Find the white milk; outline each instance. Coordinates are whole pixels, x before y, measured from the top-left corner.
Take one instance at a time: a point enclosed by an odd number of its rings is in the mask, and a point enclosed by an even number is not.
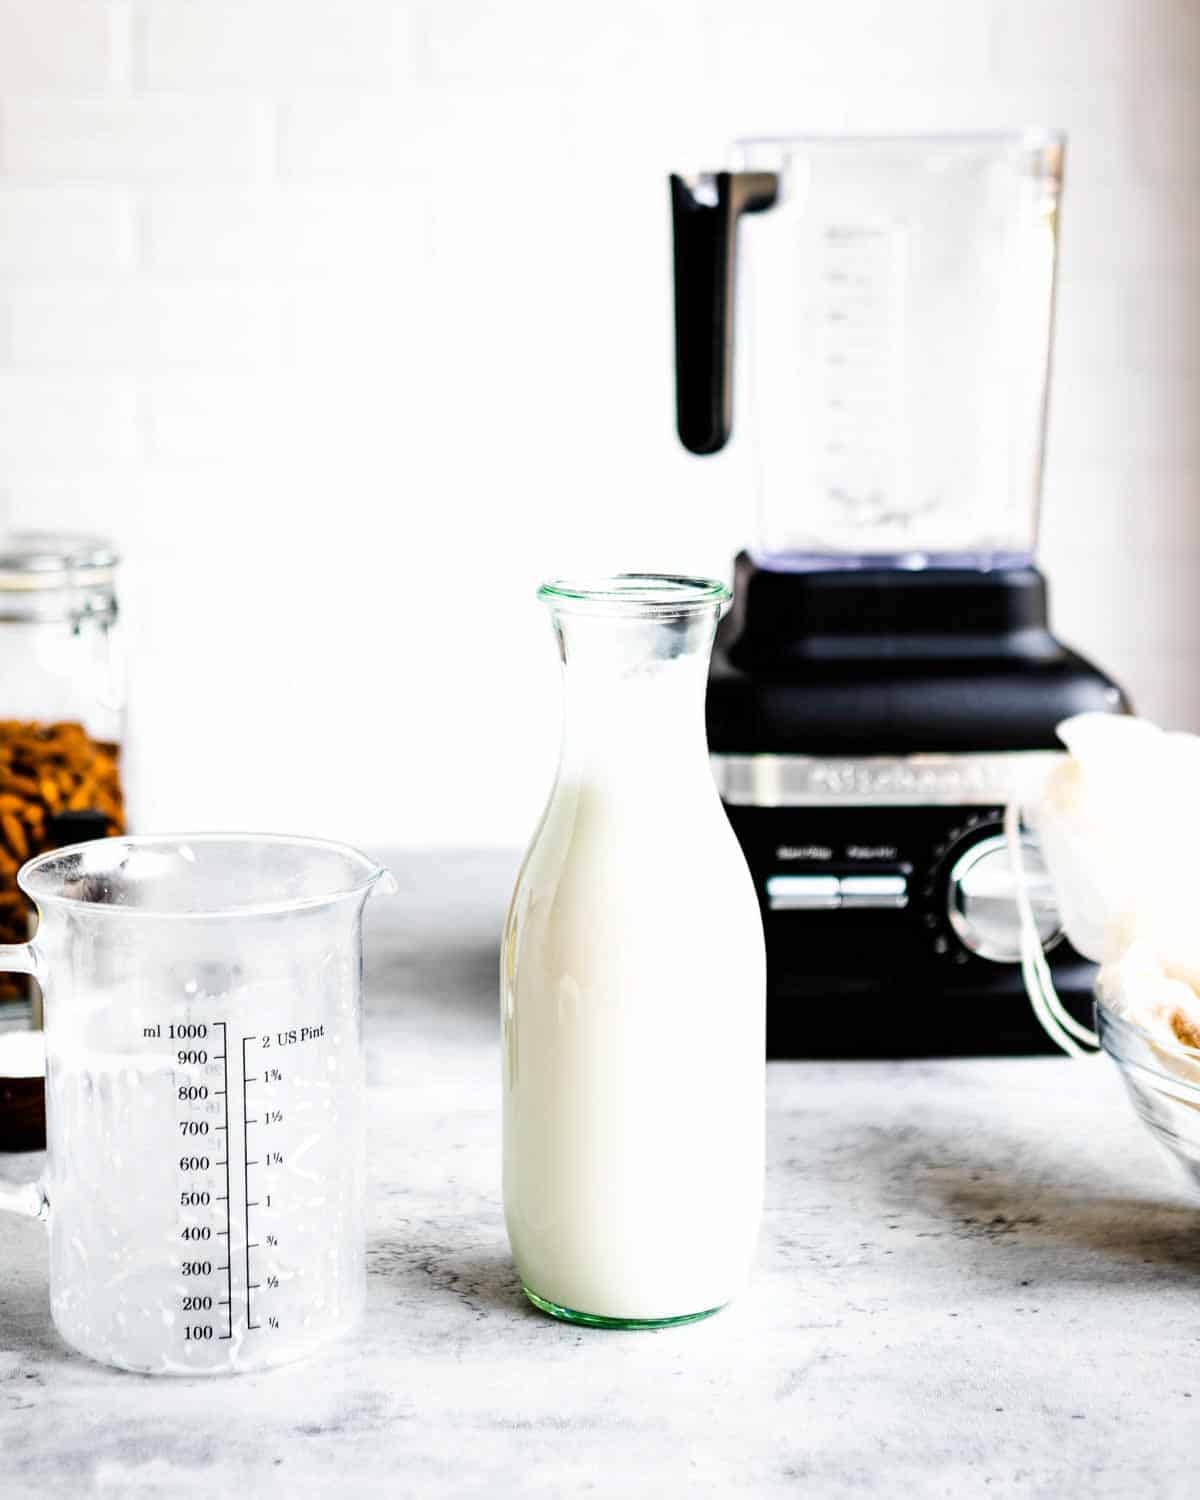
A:
[[[582,664],[568,667],[566,733],[559,777],[517,883],[506,928],[502,966],[504,1057],[504,1190],[508,1233],[526,1290],[566,1310],[620,1321],[669,1319],[716,1309],[744,1283],[761,1211],[764,1117],[764,958],[761,920],[752,881],[713,784],[704,737],[703,704],[707,649],[668,659],[640,660],[621,673],[601,659],[592,671],[585,644]],[[569,629],[626,629],[607,620]]]

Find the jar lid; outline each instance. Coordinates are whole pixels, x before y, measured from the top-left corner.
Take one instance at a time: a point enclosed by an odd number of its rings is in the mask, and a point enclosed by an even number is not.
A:
[[[102,585],[110,582],[119,557],[109,542],[100,536],[77,533],[38,531],[16,531],[0,534],[0,591],[49,590]]]

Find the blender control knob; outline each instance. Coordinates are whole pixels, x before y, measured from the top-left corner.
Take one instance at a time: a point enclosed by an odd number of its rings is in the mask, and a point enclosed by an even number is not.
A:
[[[1016,896],[1016,877],[1005,835],[997,834],[972,843],[957,858],[950,871],[947,897],[950,926],[966,949],[980,958],[1002,963],[1014,963],[1020,960],[1020,921]],[[1049,877],[1037,845],[1032,839],[1022,838],[1024,871],[1035,923],[1044,950],[1053,947],[1062,937],[1060,918]]]

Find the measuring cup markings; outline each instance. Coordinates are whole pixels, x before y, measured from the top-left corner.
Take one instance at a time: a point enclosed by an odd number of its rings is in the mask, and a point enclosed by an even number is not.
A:
[[[321,1181],[320,1167],[304,1171],[303,1158],[321,1146],[319,1131],[285,1150],[281,1133],[291,1114],[284,1095],[291,1072],[281,1061],[294,1048],[324,1043],[328,1037],[323,1023],[241,1036],[241,1256],[234,1255],[234,1158],[238,1146],[230,1140],[228,1021],[158,1023],[140,1028],[142,1042],[169,1042],[175,1050],[141,1054],[141,1068],[121,1068],[123,1079],[167,1077],[177,1109],[175,1123],[178,1130],[176,1243],[170,1259],[176,1268],[173,1300],[181,1314],[184,1345],[230,1340],[251,1331],[280,1331],[280,1313],[262,1313],[257,1295],[302,1278],[300,1270],[282,1262],[277,1214],[301,1208],[313,1213],[328,1207],[328,1195],[279,1203],[279,1173]],[[120,1281],[140,1273],[140,1257],[130,1256]],[[295,1111],[300,1118],[316,1106],[317,1100],[299,1099]],[[234,1270],[241,1270],[241,1298],[235,1294]],[[270,1262],[261,1265],[258,1252],[270,1252]],[[148,1114],[156,1113],[152,1099],[145,1101]],[[300,1087],[313,1087],[312,1081],[299,1078]],[[223,1238],[225,1254],[213,1253]],[[219,1309],[216,1321],[203,1316]],[[318,1287],[315,1301],[326,1300]],[[243,1316],[236,1310],[244,1297]]]
[[[255,1228],[254,1233],[263,1233],[263,1240],[252,1239],[251,1210],[278,1211],[278,1174],[299,1171],[295,1153],[303,1152],[309,1143],[301,1143],[284,1153],[280,1133],[289,1119],[282,1103],[272,1103],[272,1096],[290,1080],[292,1071],[273,1058],[290,1054],[290,1049],[325,1041],[326,1031],[324,1024],[292,1026],[271,1032],[252,1033],[242,1037],[244,1238],[247,1329],[280,1330],[280,1315],[267,1312],[265,1324],[254,1321],[259,1312],[253,1293],[279,1291],[281,1282],[279,1233]],[[274,1251],[271,1270],[263,1270],[253,1251]],[[266,1134],[266,1140],[255,1139],[256,1156],[251,1158],[251,1127]],[[258,1047],[257,1073],[250,1074],[250,1047]],[[255,1099],[256,1116],[249,1116],[251,1089],[267,1097]],[[251,1168],[256,1170],[255,1197],[251,1197]],[[291,1279],[298,1273],[290,1272],[285,1279]]]
[[[233,1257],[231,1227],[232,1207],[231,1203],[229,1158],[232,1149],[229,1134],[228,1089],[228,1045],[227,1022],[214,1022],[214,1028],[219,1025],[222,1035],[222,1047],[220,1058],[222,1065],[222,1086],[224,1143],[225,1147],[223,1163],[225,1192],[223,1198],[225,1205],[226,1225],[224,1235],[226,1241],[225,1250],[226,1296],[223,1302],[227,1312],[227,1332],[221,1337],[232,1340],[233,1330],[232,1280],[232,1263]]]
[[[170,1076],[177,1112],[178,1137],[181,1153],[178,1159],[178,1240],[180,1244],[176,1298],[184,1316],[183,1335],[186,1344],[197,1344],[213,1339],[232,1340],[234,1331],[229,1174],[229,1133],[226,1023],[211,1022],[212,1033],[220,1032],[221,1052],[211,1050],[210,1022],[167,1022],[164,1038],[162,1022],[142,1029],[145,1040],[165,1039],[175,1046]],[[218,1322],[202,1316],[223,1307],[224,1331],[218,1332]],[[221,1081],[222,1088],[211,1087],[205,1080]],[[223,1256],[218,1248],[221,1238],[225,1240]],[[213,1191],[221,1186],[223,1173],[225,1192]],[[212,1209],[208,1216],[194,1211]],[[216,1137],[223,1137],[218,1152]],[[223,1289],[226,1296],[213,1295]]]

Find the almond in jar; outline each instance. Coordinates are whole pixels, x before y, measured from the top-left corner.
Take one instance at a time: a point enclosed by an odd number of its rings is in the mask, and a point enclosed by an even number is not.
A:
[[[125,725],[125,693],[119,642],[115,551],[103,538],[79,534],[29,531],[0,535],[0,943],[20,943],[29,937],[31,910],[16,884],[16,872],[25,860],[50,848],[125,831],[125,802],[121,756]],[[31,1007],[27,982],[19,976],[0,975],[0,1027],[19,1020]]]

